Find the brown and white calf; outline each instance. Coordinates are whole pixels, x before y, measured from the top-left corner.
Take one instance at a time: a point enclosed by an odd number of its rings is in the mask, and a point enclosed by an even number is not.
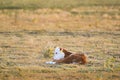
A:
[[[47,62],[46,63],[50,64],[63,63],[73,63],[86,64],[87,62],[87,56],[83,53],[72,53],[68,51],[65,49],[58,47],[56,47],[54,51],[53,61]]]

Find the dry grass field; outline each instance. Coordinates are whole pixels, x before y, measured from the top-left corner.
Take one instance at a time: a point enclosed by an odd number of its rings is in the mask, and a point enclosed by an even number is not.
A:
[[[35,10],[25,9],[1,9],[0,12],[0,80],[119,80],[120,78],[120,7],[119,5],[115,6],[115,1],[113,6],[105,6],[99,4],[98,6],[79,6],[68,9],[54,8],[49,7],[36,9]],[[64,48],[72,52],[83,52],[87,54],[88,56],[88,62],[86,65],[72,64],[54,64],[56,65],[45,64],[46,61],[51,61],[52,59],[53,53],[53,47],[55,46],[59,46]],[[120,3],[119,1],[118,4]]]

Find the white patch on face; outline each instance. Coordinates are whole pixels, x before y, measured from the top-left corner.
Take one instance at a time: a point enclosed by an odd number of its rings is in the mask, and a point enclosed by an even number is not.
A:
[[[54,60],[58,60],[64,58],[65,54],[61,51],[59,47],[56,47],[54,53],[54,57],[53,58]]]

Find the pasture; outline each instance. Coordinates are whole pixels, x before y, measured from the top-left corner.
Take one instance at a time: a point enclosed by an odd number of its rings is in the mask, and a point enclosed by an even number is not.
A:
[[[25,0],[16,0],[13,4],[12,0],[3,0],[5,1],[0,0],[0,39],[0,80],[119,80],[120,78],[120,5],[119,7],[120,1],[118,0],[100,0],[102,1],[96,0],[86,0],[82,1],[78,0],[70,0],[68,5],[68,0],[47,0],[48,2],[47,4],[46,2],[40,3],[44,0],[29,0],[31,1]],[[52,61],[53,52],[53,46],[59,46],[64,48],[72,52],[85,52],[88,56],[88,62],[86,65],[72,64],[54,64],[56,65],[45,64],[46,61]],[[52,5],[52,3],[56,3]]]

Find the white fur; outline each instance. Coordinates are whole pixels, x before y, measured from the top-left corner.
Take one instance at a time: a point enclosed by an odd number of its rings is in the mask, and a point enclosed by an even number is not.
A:
[[[54,53],[54,57],[53,58],[54,60],[58,60],[64,58],[65,54],[61,51],[59,47],[56,47]]]
[[[61,51],[59,47],[56,47],[54,51],[54,55],[53,58],[54,60],[58,60],[64,58],[65,54]],[[46,64],[56,64],[56,62],[52,61],[48,61],[50,62],[46,62]]]
[[[47,64],[56,64],[56,62],[50,61],[48,62],[45,63]]]

